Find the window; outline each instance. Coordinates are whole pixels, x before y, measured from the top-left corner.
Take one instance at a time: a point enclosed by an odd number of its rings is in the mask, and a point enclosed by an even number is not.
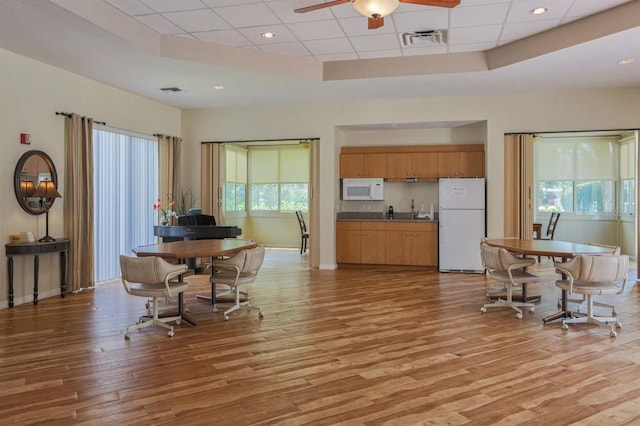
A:
[[[95,283],[116,279],[121,275],[119,265],[119,254],[131,255],[131,249],[140,245],[155,243],[153,228],[157,221],[157,213],[153,211],[153,205],[157,198],[158,186],[158,152],[157,141],[142,135],[127,134],[100,126],[95,126],[93,133],[94,145],[94,217]]]
[[[582,137],[578,138],[556,138],[542,139],[535,144],[536,203],[538,212],[570,212],[582,214],[612,214],[615,210],[616,190],[615,186],[618,176],[618,148],[617,139],[600,137],[596,138]]]
[[[246,192],[247,170],[247,151],[228,146],[225,149],[225,182],[224,186],[225,190],[224,199],[225,211],[245,211],[246,207]]]
[[[251,211],[285,211],[308,210],[309,186],[309,152],[305,145],[291,145],[280,147],[256,147],[249,150],[250,191]]]

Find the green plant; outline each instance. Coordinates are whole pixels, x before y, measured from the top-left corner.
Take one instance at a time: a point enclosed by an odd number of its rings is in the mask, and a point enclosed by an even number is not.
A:
[[[173,197],[175,204],[175,211],[177,215],[188,215],[191,208],[193,208],[198,200],[191,189],[187,187],[186,189],[181,189],[177,197]]]

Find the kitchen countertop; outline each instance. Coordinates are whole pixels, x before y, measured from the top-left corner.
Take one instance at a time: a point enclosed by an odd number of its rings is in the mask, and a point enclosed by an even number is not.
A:
[[[394,213],[394,219],[389,219],[386,213],[382,212],[338,212],[336,218],[337,221],[373,221],[396,222],[438,222],[438,219],[425,219],[411,218],[411,212],[400,212]]]

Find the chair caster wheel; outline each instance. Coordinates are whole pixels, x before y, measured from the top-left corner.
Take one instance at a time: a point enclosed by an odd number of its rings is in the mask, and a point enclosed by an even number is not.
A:
[[[484,313],[488,312],[486,311],[488,310],[484,307],[480,308],[480,311]]]
[[[173,337],[174,336],[174,332],[175,331],[171,330],[167,333],[169,337]]]
[[[568,325],[564,322],[562,324],[562,328],[563,330],[567,330],[569,329]]]
[[[522,313],[517,313],[516,316],[518,319],[522,319],[523,317]]]
[[[611,330],[610,333],[610,337],[617,337],[617,333],[615,331]]]
[[[181,319],[178,319],[175,321],[176,325],[180,325],[181,323]]]
[[[229,317],[226,315],[224,315],[224,320],[227,321],[229,320]]]
[[[529,310],[529,312],[533,312],[531,313],[535,312],[535,307],[531,307]]]
[[[261,321],[264,317],[264,316],[262,312],[260,311],[258,315],[258,317]]]
[[[129,333],[125,333],[124,338],[125,340],[129,340],[130,339],[130,335]]]
[[[622,328],[622,324],[620,322],[616,322],[615,327],[618,328]]]

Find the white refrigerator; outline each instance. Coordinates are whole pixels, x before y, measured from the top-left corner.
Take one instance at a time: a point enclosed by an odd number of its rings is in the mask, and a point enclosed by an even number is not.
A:
[[[480,243],[482,238],[486,236],[485,195],[485,178],[444,178],[439,180],[439,272],[457,272],[484,273],[480,252]]]

